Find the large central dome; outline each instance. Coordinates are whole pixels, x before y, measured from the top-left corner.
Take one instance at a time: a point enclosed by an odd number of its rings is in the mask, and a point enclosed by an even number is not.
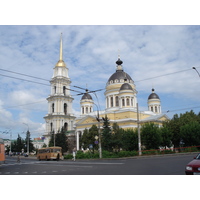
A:
[[[121,58],[118,58],[117,62],[116,60],[117,67],[116,72],[113,74],[111,76],[108,81],[108,83],[115,82],[121,82],[123,81],[124,83],[125,78],[128,82],[133,81],[131,77],[125,72],[124,71],[121,65],[122,65],[123,62],[119,59]]]

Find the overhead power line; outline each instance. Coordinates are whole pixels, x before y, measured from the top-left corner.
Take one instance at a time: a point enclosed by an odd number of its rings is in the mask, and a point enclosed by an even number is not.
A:
[[[164,113],[175,112],[176,111],[187,110],[196,108],[200,108],[200,106],[196,106],[194,107],[190,107],[178,109],[172,110],[168,110],[161,113]]]
[[[43,85],[50,86],[49,84],[42,83],[34,81],[29,80],[16,77],[6,75],[2,74],[0,74],[0,76],[2,76],[11,78],[24,81],[30,82]]]
[[[30,75],[25,74],[12,71],[3,69],[0,68],[1,71],[3,71],[11,73],[20,75],[25,76],[32,78],[38,79],[41,80],[48,81],[49,83],[49,80],[38,77],[37,77]]]
[[[152,79],[161,77],[171,75],[178,73],[179,73],[187,71],[194,69],[192,68],[188,69],[187,69],[174,72],[160,75],[159,76],[151,77],[145,79],[134,81],[137,82],[144,81]]]

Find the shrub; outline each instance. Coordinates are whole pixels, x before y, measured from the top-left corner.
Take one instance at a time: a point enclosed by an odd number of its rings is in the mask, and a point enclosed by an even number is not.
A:
[[[137,151],[120,151],[118,154],[119,157],[128,157],[137,156],[138,155]]]
[[[64,155],[64,159],[72,159],[73,157],[73,155],[71,154],[67,154],[69,155]]]

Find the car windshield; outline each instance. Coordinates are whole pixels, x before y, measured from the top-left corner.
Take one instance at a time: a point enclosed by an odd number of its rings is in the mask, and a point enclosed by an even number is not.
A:
[[[200,155],[199,153],[196,157],[196,159],[200,159]]]

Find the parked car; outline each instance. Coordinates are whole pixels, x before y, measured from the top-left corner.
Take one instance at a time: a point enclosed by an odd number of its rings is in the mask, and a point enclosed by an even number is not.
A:
[[[28,154],[26,153],[24,153],[24,157],[28,157]]]
[[[194,158],[194,159],[186,165],[185,172],[186,175],[200,175],[200,153],[195,157]]]

